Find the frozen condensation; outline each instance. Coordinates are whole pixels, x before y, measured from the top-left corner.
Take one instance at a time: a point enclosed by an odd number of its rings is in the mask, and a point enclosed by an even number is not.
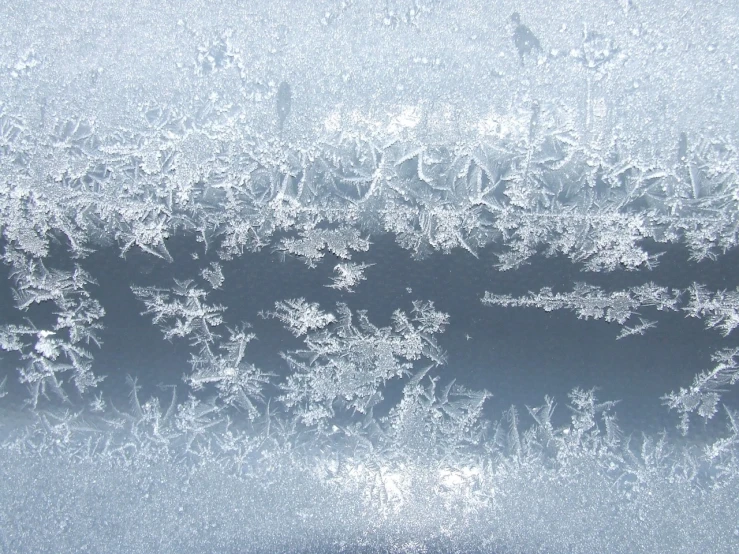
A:
[[[736,552],[739,548],[738,284],[739,204],[739,13],[734,2],[609,0],[605,2],[362,0],[136,3],[66,1],[52,5],[15,1],[0,7],[0,247],[7,284],[0,299],[0,552]],[[526,357],[545,350],[544,367],[565,344],[572,362],[593,355],[606,366],[614,356],[596,351],[607,340],[617,342],[624,370],[620,389],[635,394],[619,403],[598,383],[570,383],[566,367],[548,367],[549,382],[538,382]],[[629,365],[679,347],[701,362],[687,374],[630,383]],[[589,376],[612,384],[620,378],[596,366]],[[515,382],[527,404],[500,392]],[[543,310],[549,336],[526,307]],[[510,351],[522,356],[508,368],[501,360]],[[661,392],[648,398],[639,394],[656,383]]]

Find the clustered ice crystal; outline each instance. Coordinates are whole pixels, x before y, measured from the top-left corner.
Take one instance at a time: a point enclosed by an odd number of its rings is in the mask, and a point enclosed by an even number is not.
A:
[[[716,348],[709,368],[661,399],[678,414],[682,437],[625,435],[616,422],[616,404],[577,387],[569,394],[569,422],[554,421],[555,400],[526,409],[528,426],[514,406],[496,423],[482,414],[490,392],[471,390],[438,371],[449,361],[437,338],[455,321],[425,298],[379,322],[339,301],[329,307],[296,295],[276,302],[273,310],[244,316],[280,322],[302,345],[279,352],[289,372],[285,378],[248,360],[256,332],[211,298],[223,288],[227,264],[265,249],[303,260],[310,269],[330,262],[335,274],[324,287],[348,294],[374,281],[372,250],[373,237],[389,235],[415,260],[436,253],[495,251],[498,271],[516,271],[538,255],[567,258],[586,272],[643,272],[656,267],[665,244],[686,246],[692,262],[716,260],[739,244],[739,158],[736,110],[739,15],[719,2],[614,2],[600,10],[581,0],[566,8],[476,2],[321,0],[297,10],[291,1],[206,9],[197,2],[137,8],[123,18],[117,1],[90,6],[71,0],[54,10],[28,5],[1,8],[0,91],[0,237],[20,323],[3,313],[0,399],[15,377],[30,390],[22,423],[8,413],[0,446],[0,551],[121,551],[469,551],[735,551],[739,546],[739,414],[720,399],[739,379],[739,347]],[[95,250],[116,249],[123,258],[135,251],[177,265],[169,243],[180,236],[194,237],[203,249],[190,253],[199,271],[150,286],[130,283],[131,298],[169,341],[181,341],[191,355],[184,385],[146,398],[134,377],[127,409],[96,391],[105,376],[94,364],[106,311],[96,294],[95,270],[85,261]],[[490,288],[480,299],[486,305],[575,311],[579,318],[616,322],[626,342],[659,324],[641,317],[640,308],[686,312],[730,339],[739,322],[739,290],[710,290],[701,282],[684,289],[645,281],[616,291],[580,281],[556,292],[557,283],[519,298]],[[696,435],[691,423],[710,420],[720,412],[728,423],[718,438]]]

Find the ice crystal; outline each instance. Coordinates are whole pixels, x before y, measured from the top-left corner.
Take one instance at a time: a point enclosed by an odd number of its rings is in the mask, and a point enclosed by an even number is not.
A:
[[[3,399],[0,449],[0,551],[359,551],[735,552],[738,548],[739,417],[733,405],[739,370],[733,332],[739,325],[739,293],[732,265],[739,241],[739,152],[736,129],[737,18],[732,2],[614,3],[608,6],[575,0],[565,10],[545,3],[518,2],[515,8],[422,0],[317,2],[297,5],[278,0],[204,10],[193,2],[95,5],[66,0],[51,11],[29,3],[0,10],[0,177],[0,241],[10,287],[0,298],[0,395]],[[557,342],[510,325],[506,315],[513,306],[572,311],[581,319],[614,323],[626,354],[677,343],[698,358],[715,339],[713,366],[697,365],[692,383],[662,397],[686,438],[619,426],[616,402],[596,399],[595,389],[574,387],[561,416],[551,395],[540,406],[513,407],[503,393],[521,375],[521,395],[539,394],[525,367],[506,368],[500,346],[515,352],[514,334],[525,334],[533,353]],[[129,367],[115,351],[154,357],[154,344],[128,341],[150,322],[161,330],[181,384],[149,390],[170,369]],[[567,283],[545,270],[532,277],[525,265],[569,263],[589,276]],[[678,311],[723,334],[696,338]],[[466,387],[465,361],[476,379],[496,394]],[[388,266],[403,254],[425,274]],[[552,384],[562,391],[569,374],[549,367]],[[519,279],[529,294],[515,296],[503,285]],[[459,313],[482,294],[487,310]],[[129,301],[146,316],[129,322]],[[630,418],[647,420],[648,400]],[[117,389],[128,371],[128,399]],[[251,280],[268,266],[267,283]]]

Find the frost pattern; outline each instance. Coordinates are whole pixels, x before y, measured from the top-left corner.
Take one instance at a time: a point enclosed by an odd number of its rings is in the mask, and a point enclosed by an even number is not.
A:
[[[300,26],[272,24],[288,14],[223,13],[246,30],[194,25],[184,14],[173,33],[160,33],[157,55],[150,56],[131,27],[95,29],[65,23],[63,37],[11,37],[0,57],[0,71],[9,83],[0,99],[0,230],[17,310],[30,318],[0,327],[0,347],[21,359],[20,381],[30,386],[33,422],[2,441],[4,471],[29,460],[63,476],[100,461],[101,480],[65,479],[64,506],[72,506],[75,483],[116,485],[118,477],[170,466],[186,471],[188,486],[215,468],[235,473],[239,493],[219,496],[236,513],[247,513],[251,499],[278,496],[295,514],[250,512],[248,533],[259,534],[259,520],[279,521],[346,550],[339,520],[364,531],[347,538],[366,550],[423,551],[429,546],[444,550],[600,551],[593,544],[624,544],[624,550],[671,550],[663,542],[690,549],[736,550],[736,529],[723,529],[717,521],[736,521],[737,413],[726,407],[726,433],[707,446],[671,445],[665,435],[631,440],[617,428],[613,402],[598,402],[593,391],[572,390],[569,423],[556,420],[554,399],[527,409],[533,425],[513,406],[499,422],[486,422],[480,414],[489,394],[447,382],[434,372],[446,359],[436,340],[449,321],[432,303],[414,302],[411,314],[398,310],[385,328],[340,303],[332,312],[302,298],[282,300],[266,316],[282,322],[305,346],[282,354],[292,372],[281,381],[248,361],[247,350],[255,337],[246,323],[225,326],[225,307],[208,301],[225,283],[221,263],[265,247],[315,267],[329,261],[336,273],[330,288],[351,292],[371,265],[351,262],[354,253],[370,251],[372,237],[388,233],[415,257],[460,251],[478,258],[494,250],[499,270],[515,270],[539,254],[567,257],[585,271],[649,270],[658,263],[662,244],[684,244],[694,261],[711,261],[739,245],[739,150],[731,127],[701,116],[725,112],[732,94],[709,70],[731,59],[731,17],[717,4],[710,10],[667,10],[651,22],[648,8],[624,0],[605,29],[588,22],[573,40],[546,33],[548,14],[495,14],[508,24],[500,59],[480,59],[510,105],[484,116],[431,97],[409,106],[392,94],[365,109],[337,107],[308,139],[293,129],[307,120],[305,89],[329,90],[334,82],[284,82],[282,56],[291,56],[288,29],[339,33],[342,22],[357,21],[389,40],[399,35],[409,46],[365,63],[387,74],[388,65],[423,67],[421,85],[455,98],[458,69],[490,46],[446,4],[430,0],[400,0],[365,9],[350,0],[323,9],[311,26],[310,13],[299,12]],[[83,397],[90,411],[76,410],[66,392],[68,375],[81,393],[96,386],[89,343],[99,346],[103,306],[89,295],[93,279],[81,266],[97,248],[116,248],[123,258],[137,251],[170,263],[176,255],[169,239],[194,236],[206,254],[220,258],[199,272],[208,290],[187,278],[170,287],[131,287],[167,340],[186,339],[192,348],[187,397],[143,398],[134,378],[127,408],[102,395]],[[485,304],[574,310],[579,317],[618,322],[619,338],[643,333],[656,324],[646,318],[627,326],[643,307],[678,310],[679,292],[649,283],[614,293],[579,283],[572,292],[539,291],[521,299],[486,292]],[[156,493],[183,500],[175,518],[156,518],[158,542],[131,550],[154,551],[201,543],[208,509],[186,521],[194,495],[179,483],[157,492],[162,477],[121,494],[131,514],[151,513],[147,503]],[[714,368],[697,375],[692,386],[664,397],[687,433],[691,413],[710,420],[717,412],[723,391],[737,380],[736,348],[716,353]],[[728,337],[738,322],[736,292],[711,292],[695,283],[685,311]],[[713,23],[711,40],[690,71],[652,71],[675,55],[666,35],[699,29]],[[673,121],[638,108],[644,76],[653,87],[668,84],[680,96],[663,111],[681,115]],[[63,539],[69,524],[44,495],[7,504],[15,509],[43,506],[50,512],[40,533]],[[125,62],[134,51],[133,67],[117,62],[89,39],[120,29],[137,45],[114,54]],[[463,46],[423,57],[413,54],[431,26]],[[0,547],[12,552],[38,534],[14,530],[6,517],[0,526]],[[533,536],[542,518],[553,535],[565,519],[582,527],[551,545]],[[398,402],[376,417],[386,382],[408,376]],[[365,77],[321,57],[346,91]],[[582,85],[583,97],[560,99],[541,80]],[[684,516],[661,531],[651,527],[668,504]],[[150,14],[154,29],[173,18],[165,5]],[[657,143],[627,134],[640,126],[665,137]],[[272,551],[283,546],[273,529],[261,536]],[[174,82],[178,98],[165,101],[159,85]],[[591,513],[607,513],[608,524],[593,527]],[[80,42],[82,56],[68,56],[68,45]],[[75,263],[52,263],[64,249]],[[378,529],[388,532],[386,543],[372,542]],[[692,89],[709,91],[712,101],[689,94]],[[242,536],[214,547],[232,550]],[[52,390],[64,403],[42,402]],[[316,551],[315,544],[302,543],[292,550]],[[282,388],[279,398],[266,392],[274,384]],[[9,518],[19,526],[37,516]],[[539,509],[547,501],[555,520]],[[117,106],[112,118],[101,106]]]
[[[714,293],[708,292],[704,286],[694,283],[689,290],[690,300],[684,310],[688,312],[688,316],[705,319],[706,328],[717,328],[721,329],[723,336],[728,336],[739,324],[739,287],[734,291],[718,291]]]
[[[290,254],[303,259],[311,267],[315,267],[318,261],[323,258],[325,249],[341,259],[351,259],[351,250],[358,251],[368,251],[370,244],[369,240],[362,238],[357,230],[345,227],[338,229],[311,229],[302,233],[300,238],[293,238],[283,239],[275,249],[284,254]]]
[[[664,495],[680,501],[672,506],[684,516],[706,509],[703,504],[686,513],[685,487],[698,486],[705,500],[718,502],[731,487],[736,475],[737,415],[727,410],[727,433],[702,449],[670,446],[665,436],[634,438],[623,435],[616,422],[615,402],[597,400],[593,390],[574,389],[569,396],[569,419],[558,419],[554,399],[547,397],[541,406],[527,408],[530,420],[511,407],[499,421],[486,424],[480,413],[489,393],[470,391],[451,382],[440,388],[438,379],[421,370],[406,383],[401,400],[385,418],[366,418],[325,428],[322,433],[307,433],[278,413],[269,411],[238,427],[218,404],[191,396],[179,402],[175,390],[163,402],[159,397],[141,398],[138,383],[131,379],[130,406],[93,419],[73,410],[39,410],[27,430],[3,444],[9,456],[33,455],[42,460],[51,457],[65,464],[103,462],[106,467],[140,471],[169,461],[188,465],[189,484],[220,470],[233,475],[229,490],[265,485],[283,506],[291,506],[298,512],[284,517],[307,518],[307,528],[321,529],[320,520],[340,513],[349,527],[401,525],[405,533],[423,531],[420,544],[464,531],[474,533],[473,540],[493,539],[478,519],[514,530],[534,505],[531,495],[538,491],[555,503],[532,518],[529,528],[543,517],[555,524],[574,502],[590,501],[620,507],[607,516],[608,525],[589,533],[614,533],[629,521],[638,526],[644,515],[664,510]],[[404,520],[425,505],[424,519],[432,519],[419,530]],[[141,496],[160,494],[155,480],[143,482]],[[711,526],[711,541],[723,536],[720,526]],[[602,521],[584,514],[584,527]],[[523,510],[510,519],[506,514],[515,509]],[[278,483],[290,478],[284,491]],[[621,541],[630,541],[630,536],[617,535]],[[320,515],[309,508],[321,507]]]
[[[282,301],[275,303],[275,312],[268,312],[262,317],[270,317],[280,320],[291,332],[294,336],[299,337],[306,335],[311,331],[322,329],[336,320],[334,314],[323,312],[317,303],[309,303],[303,298]]]
[[[245,360],[247,344],[256,338],[255,334],[246,332],[247,327],[244,323],[241,328],[229,330],[229,340],[219,344],[217,353],[206,343],[197,354],[192,356],[191,361],[193,373],[184,380],[195,390],[199,390],[209,383],[214,383],[220,399],[227,405],[234,405],[246,410],[249,417],[254,418],[259,413],[255,402],[263,400],[262,390],[274,374],[264,372]]]
[[[622,326],[618,339],[631,335],[642,334],[649,328],[653,327],[655,323],[640,318],[640,323],[633,327],[628,327],[624,324],[642,307],[651,306],[660,311],[674,311],[678,309],[680,291],[671,290],[666,287],[661,287],[652,282],[620,291],[608,293],[599,287],[582,283],[576,283],[572,292],[555,294],[551,288],[546,287],[537,293],[531,293],[526,297],[515,298],[509,295],[497,295],[487,291],[481,300],[483,304],[507,307],[536,307],[548,312],[560,309],[568,309],[576,312],[579,319],[603,319],[608,322],[615,322]]]
[[[224,341],[216,329],[224,323],[223,314],[227,307],[220,305],[210,305],[206,303],[208,292],[196,286],[192,280],[176,281],[173,289],[161,289],[153,287],[131,287],[134,294],[147,308],[142,314],[154,314],[153,322],[161,327],[167,340],[177,337],[190,339],[190,345],[198,349],[190,358],[191,373],[184,378],[195,392],[211,384],[215,386],[219,400],[228,406],[233,406],[245,410],[249,418],[255,418],[258,413],[257,403],[263,400],[262,390],[273,374],[262,371],[245,359],[247,345],[256,338],[256,334],[246,331],[250,327],[246,322],[234,329],[229,329],[229,338]],[[222,276],[219,264],[213,264],[210,269],[202,270],[202,277],[212,285],[214,279],[220,287]]]
[[[221,288],[225,279],[222,272],[222,267],[219,263],[215,262],[211,262],[210,267],[205,269],[201,270],[201,277],[209,283],[213,289],[217,289]]]
[[[624,325],[621,331],[617,337],[617,340],[630,336],[640,335],[644,335],[647,330],[656,326],[656,322],[643,319],[644,318],[639,318],[640,320],[639,324],[629,327]]]
[[[55,306],[56,322],[48,328],[37,328],[28,317],[25,325],[10,324],[0,327],[0,349],[10,352],[18,352],[25,365],[19,368],[20,382],[27,384],[31,395],[30,404],[36,408],[40,396],[47,397],[47,391],[51,390],[62,399],[67,398],[60,375],[70,371],[76,389],[81,393],[96,386],[104,377],[96,377],[92,371],[93,354],[84,347],[91,344],[102,346],[97,334],[103,327],[100,321],[106,312],[98,301],[91,297],[85,286],[96,283],[94,279],[78,265],[71,271],[47,269],[41,260],[30,259],[13,250],[6,252],[5,261],[13,265],[10,275],[15,284],[13,295],[17,309],[25,312],[34,305],[50,302]]]
[[[404,387],[402,399],[384,420],[388,429],[383,435],[380,444],[391,449],[398,444],[404,444],[407,449],[417,455],[430,455],[436,457],[446,455],[460,455],[480,445],[484,439],[486,427],[482,415],[483,404],[491,395],[486,391],[472,391],[452,381],[447,384],[437,393],[438,377],[428,377],[429,367],[415,374]]]
[[[244,137],[238,114],[215,96],[192,118],[167,105],[150,105],[129,135],[100,128],[83,119],[60,119],[48,136],[29,135],[26,121],[0,112],[5,131],[4,164],[7,185],[0,189],[0,230],[7,243],[33,257],[46,257],[52,237],[63,237],[74,256],[84,257],[98,245],[115,243],[123,255],[135,248],[171,262],[167,241],[178,233],[194,234],[205,248],[216,249],[224,260],[268,246],[316,265],[328,251],[344,260],[371,247],[365,231],[389,233],[416,256],[462,249],[473,255],[492,243],[500,246],[499,269],[515,269],[538,253],[565,255],[591,272],[654,267],[660,255],[643,248],[644,240],[687,244],[694,260],[713,258],[738,244],[739,204],[736,148],[729,142],[684,139],[683,165],[646,163],[615,144],[608,147],[588,142],[578,131],[570,115],[542,102],[525,104],[480,123],[483,133],[478,142],[456,150],[372,131],[352,133],[328,133],[310,155],[292,148],[276,153],[265,136]],[[234,137],[234,143],[225,146],[216,137]],[[39,177],[38,182],[29,181],[27,165]]]
[[[284,392],[280,399],[288,408],[295,409],[300,420],[306,425],[325,424],[325,420],[334,416],[337,408],[367,414],[383,397],[380,389],[388,380],[408,375],[417,360],[427,359],[434,365],[445,364],[445,354],[437,344],[435,336],[443,332],[448,322],[448,315],[435,310],[433,303],[414,301],[411,316],[400,310],[394,311],[392,327],[378,327],[371,323],[365,311],[358,312],[356,324],[353,315],[345,304],[338,303],[335,314],[320,311],[316,303],[307,307],[303,299],[276,304],[277,310],[269,315],[282,320],[295,335],[304,337],[305,349],[281,354],[292,370],[282,387]]]
[[[363,263],[359,264],[353,263],[340,263],[335,266],[334,271],[336,274],[332,279],[332,284],[325,286],[339,290],[344,290],[348,292],[353,292],[353,289],[362,281],[366,280],[364,270],[376,264]]]
[[[704,371],[695,376],[693,383],[688,389],[682,387],[677,393],[673,392],[663,397],[664,403],[671,409],[677,410],[680,415],[680,422],[678,427],[685,436],[689,430],[689,415],[694,412],[705,420],[711,419],[717,412],[721,394],[726,391],[726,386],[735,384],[739,379],[739,348],[719,350],[711,358],[717,364],[710,370]]]
[[[275,483],[274,474],[305,476],[309,488],[338,500],[344,514],[358,513],[357,527],[390,525],[406,511],[441,501],[444,506],[417,537],[401,543],[413,549],[429,537],[442,541],[449,526],[464,530],[475,517],[501,518],[506,509],[522,518],[530,511],[512,503],[524,482],[529,498],[566,498],[558,513],[580,502],[583,482],[609,492],[611,501],[654,510],[655,485],[681,491],[729,491],[737,473],[735,413],[727,408],[728,432],[699,451],[670,447],[663,437],[628,440],[617,426],[612,403],[597,402],[590,392],[572,391],[570,425],[554,421],[554,400],[527,410],[535,424],[525,429],[518,410],[511,408],[498,423],[481,419],[487,392],[471,391],[423,371],[446,361],[435,337],[447,326],[446,316],[427,303],[415,303],[410,314],[397,310],[389,327],[379,327],[340,304],[332,312],[301,298],[283,300],[269,313],[305,344],[303,348],[282,353],[290,373],[282,379],[248,361],[248,345],[255,339],[245,323],[225,326],[225,307],[207,299],[222,289],[224,262],[266,247],[315,267],[330,259],[337,272],[329,287],[352,291],[371,264],[351,261],[355,253],[370,253],[372,236],[388,233],[415,257],[461,250],[477,258],[487,247],[496,251],[498,270],[515,270],[536,255],[565,256],[588,272],[655,268],[661,254],[643,245],[685,244],[695,261],[714,259],[739,243],[737,153],[730,141],[683,140],[679,165],[642,161],[620,145],[594,147],[578,133],[569,115],[543,102],[527,103],[481,124],[481,139],[453,148],[409,136],[391,137],[375,131],[330,133],[309,153],[288,146],[277,152],[264,137],[245,137],[237,115],[213,96],[192,116],[171,106],[151,105],[130,133],[112,132],[82,118],[58,118],[46,137],[28,133],[29,124],[16,116],[0,113],[0,162],[6,178],[0,190],[0,231],[15,284],[14,299],[21,312],[45,304],[58,307],[56,325],[7,324],[0,331],[0,345],[21,357],[20,380],[30,386],[35,423],[3,447],[12,455],[59,456],[126,467],[171,461],[232,471],[247,483]],[[116,247],[123,257],[135,250],[172,262],[169,240],[176,235],[194,236],[205,252],[220,259],[199,272],[206,288],[187,278],[170,287],[131,287],[167,340],[186,338],[192,347],[185,399],[140,401],[136,382],[128,411],[99,393],[88,399],[89,412],[41,408],[50,390],[67,399],[62,376],[69,374],[79,390],[91,389],[101,380],[91,373],[92,356],[82,344],[97,343],[103,309],[89,294],[90,277],[83,269],[52,269],[45,259],[64,247],[79,264],[97,248]],[[487,292],[484,303],[574,310],[579,317],[614,321],[622,326],[619,338],[646,332],[655,322],[638,316],[643,307],[678,310],[679,291],[649,283],[614,293],[580,283],[569,293],[544,289],[521,299]],[[717,411],[724,389],[737,382],[733,350],[685,390],[665,396],[665,403],[678,412],[685,433],[692,413],[709,420]],[[732,292],[709,293],[697,283],[688,292],[687,313],[728,334],[737,326]],[[227,72],[230,64],[215,41],[200,62],[203,75]],[[612,62],[597,58],[599,37],[592,36],[581,61],[595,72]],[[399,403],[382,407],[387,383],[407,377]],[[393,124],[404,128],[420,117],[408,109]],[[473,542],[494,548],[502,544],[487,536]],[[316,522],[308,508],[300,511],[302,522]],[[604,108],[593,103],[593,118]]]
[[[175,337],[191,337],[191,345],[206,345],[214,342],[221,336],[214,332],[214,328],[220,326],[223,322],[222,312],[226,310],[226,306],[218,305],[207,305],[205,302],[208,292],[197,287],[192,280],[179,281],[175,280],[176,285],[170,290],[151,287],[132,287],[132,291],[137,298],[144,303],[146,310],[141,314],[153,314],[153,323],[162,327],[165,339],[171,340]]]

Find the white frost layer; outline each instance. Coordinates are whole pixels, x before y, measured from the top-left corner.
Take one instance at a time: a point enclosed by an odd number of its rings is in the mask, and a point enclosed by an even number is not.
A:
[[[285,124],[285,136],[297,145],[314,143],[330,124],[349,128],[357,116],[379,128],[413,134],[423,142],[451,143],[471,139],[490,126],[490,117],[504,118],[518,106],[544,101],[557,105],[577,122],[578,132],[596,139],[602,135],[660,157],[673,155],[681,131],[692,137],[706,134],[734,140],[738,130],[735,106],[739,91],[739,13],[734,2],[678,0],[649,2],[577,0],[566,4],[542,2],[401,0],[392,3],[324,0],[297,4],[284,0],[242,3],[176,2],[67,1],[59,4],[9,3],[0,9],[0,75],[4,83],[0,98],[5,110],[35,127],[53,127],[55,121],[81,118],[92,121],[102,133],[140,127],[142,111],[156,104],[196,118],[209,99],[258,135],[277,133],[275,100],[280,82],[291,84],[293,106]],[[518,12],[518,24],[530,32],[538,48],[515,43],[524,33],[511,17]],[[505,129],[505,120],[494,124]]]
[[[307,464],[284,463],[267,473],[242,480],[228,475],[214,463],[188,471],[178,463],[161,463],[129,469],[100,462],[70,463],[54,456],[28,458],[11,455],[0,460],[0,478],[13,487],[0,487],[4,520],[0,532],[0,550],[19,553],[47,551],[51,544],[55,552],[163,552],[191,553],[208,552],[404,552],[408,553],[469,552],[635,553],[640,552],[736,552],[739,541],[736,525],[739,508],[735,487],[701,492],[661,478],[639,485],[627,498],[587,459],[570,467],[573,473],[555,475],[540,466],[500,469],[496,473],[480,468],[455,473],[434,467],[400,465],[394,469],[357,467],[329,477],[306,468]]]

